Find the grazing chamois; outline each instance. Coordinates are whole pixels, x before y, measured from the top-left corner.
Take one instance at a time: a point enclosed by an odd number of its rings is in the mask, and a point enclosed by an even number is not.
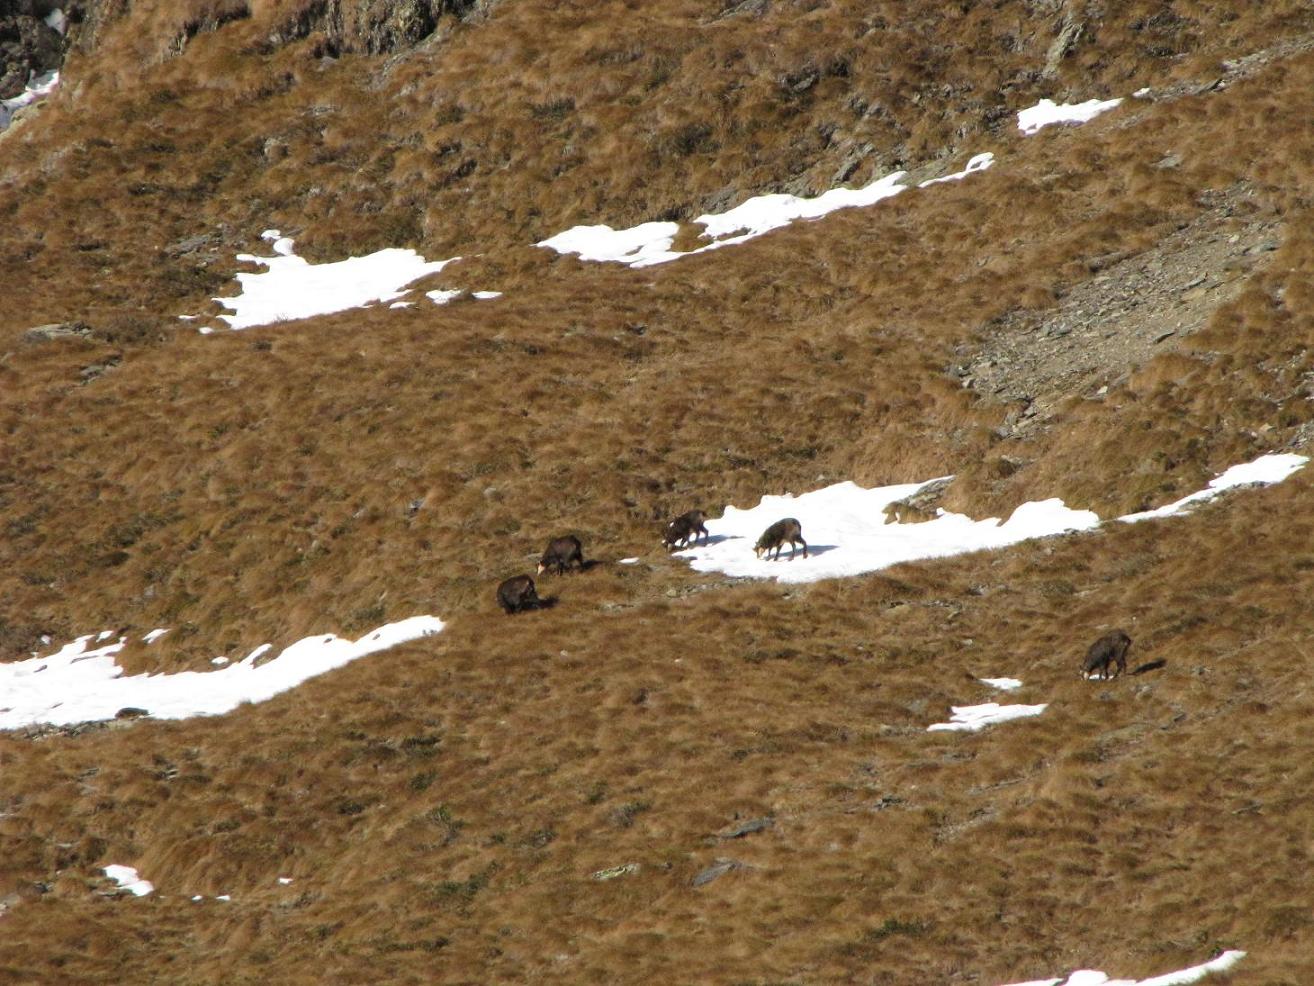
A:
[[[580,538],[573,535],[566,535],[550,540],[537,567],[537,571],[540,575],[549,570],[553,570],[562,575],[572,564],[582,571],[585,565]]]
[[[1093,672],[1099,671],[1101,680],[1109,678],[1112,667],[1116,665],[1118,675],[1126,671],[1126,655],[1133,641],[1125,631],[1117,629],[1101,637],[1090,646],[1082,666],[1082,678],[1089,678]]]
[[[755,555],[760,558],[765,554],[769,556],[771,549],[775,549],[775,560],[777,560],[785,542],[791,545],[791,562],[796,554],[796,544],[803,544],[803,558],[809,557],[807,545],[801,534],[801,526],[798,520],[793,518],[785,518],[774,523],[765,530],[755,545]]]
[[[539,607],[540,602],[533,579],[527,575],[519,575],[507,579],[500,584],[497,590],[497,600],[507,614],[511,614]]]
[[[705,526],[706,514],[700,510],[691,510],[671,521],[667,526],[662,540],[667,549],[673,551],[679,544],[687,548],[692,541],[696,543],[700,534],[704,539],[710,536]]]

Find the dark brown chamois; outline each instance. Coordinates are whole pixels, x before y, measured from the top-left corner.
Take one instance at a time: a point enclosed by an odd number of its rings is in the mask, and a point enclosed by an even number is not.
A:
[[[502,608],[509,614],[537,608],[540,603],[533,579],[527,575],[519,575],[507,579],[500,584],[497,590],[497,599]]]
[[[675,550],[678,544],[688,548],[691,540],[696,544],[700,534],[704,539],[710,536],[705,526],[706,514],[700,510],[691,510],[673,520],[667,525],[662,541],[668,550]]]
[[[585,567],[581,540],[572,534],[551,539],[537,567],[537,571],[540,575],[549,570],[553,570],[562,575],[572,564],[582,571]]]
[[[807,545],[801,534],[801,526],[798,520],[793,518],[785,518],[774,523],[765,530],[755,545],[755,555],[760,558],[765,554],[770,555],[771,549],[775,549],[775,560],[777,560],[784,544],[788,542],[791,547],[791,562],[796,554],[796,544],[803,544],[803,558],[809,557]]]
[[[1112,666],[1116,665],[1118,675],[1126,671],[1126,655],[1133,641],[1125,631],[1117,629],[1101,637],[1090,646],[1082,666],[1082,678],[1089,678],[1094,671],[1099,671],[1101,680],[1109,678]]]

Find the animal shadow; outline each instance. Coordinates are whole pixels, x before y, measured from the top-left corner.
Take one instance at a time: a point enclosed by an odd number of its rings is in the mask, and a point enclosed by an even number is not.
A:
[[[558,604],[559,597],[555,596],[539,597],[532,605],[525,606],[525,611],[549,609],[553,608]]]
[[[710,535],[706,538],[685,547],[675,549],[674,554],[679,554],[685,551],[714,545],[725,541],[732,540],[743,539],[743,536],[735,535],[718,535]]]
[[[582,562],[579,568],[579,572],[587,572],[604,563],[596,557]]]
[[[1168,662],[1164,659],[1159,659],[1140,665],[1129,673],[1132,675],[1138,675],[1161,669],[1165,667]]]
[[[809,545],[809,556],[819,556],[838,549],[839,545]]]

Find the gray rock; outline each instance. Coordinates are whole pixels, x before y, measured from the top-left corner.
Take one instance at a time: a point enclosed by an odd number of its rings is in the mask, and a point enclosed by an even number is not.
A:
[[[216,239],[212,234],[198,234],[181,239],[166,247],[165,252],[173,256],[182,256],[194,252],[203,247],[211,244]]]
[[[770,817],[763,817],[744,822],[733,826],[719,833],[720,838],[726,840],[739,838],[774,827],[774,819]]]
[[[384,54],[407,50],[437,34],[441,36],[440,22],[449,17],[454,22],[472,19],[492,6],[497,0],[395,0],[395,2],[348,6],[336,3],[301,5],[293,15],[285,19],[269,38],[272,44],[284,44],[321,32],[327,37],[326,54],[334,57],[341,52]]]
[[[754,16],[761,17],[769,5],[769,0],[744,0],[730,6],[719,14],[712,18],[713,21],[739,16]]]
[[[885,523],[900,523],[917,522],[935,519],[939,502],[952,481],[951,477],[929,483],[911,495],[888,505],[884,511],[886,519]]]
[[[712,865],[703,870],[692,879],[692,886],[699,887],[706,885],[732,871],[744,868],[745,864],[733,859],[719,858],[714,861]]]
[[[94,363],[82,368],[80,372],[80,375],[84,382],[89,382],[97,378],[116,366],[121,362],[120,358],[115,357],[109,359],[102,363]]]
[[[1085,22],[1070,11],[1065,11],[1058,34],[1047,52],[1042,77],[1051,78],[1057,74],[1060,64],[1076,46],[1084,32]]]
[[[619,866],[607,868],[592,873],[592,879],[599,881],[608,881],[640,871],[640,865],[636,863],[628,863]]]
[[[59,68],[62,62],[64,42],[60,34],[44,22],[45,10],[40,10],[37,4],[21,2],[12,2],[0,4],[0,99],[9,99],[22,93],[31,77]]]
[[[871,143],[864,142],[850,148],[843,156],[836,171],[832,176],[831,185],[836,186],[848,181],[858,169],[866,158],[872,154],[874,148]]]
[[[23,342],[29,344],[38,344],[64,338],[87,338],[91,333],[91,328],[84,323],[76,322],[42,324],[29,329],[21,337]]]

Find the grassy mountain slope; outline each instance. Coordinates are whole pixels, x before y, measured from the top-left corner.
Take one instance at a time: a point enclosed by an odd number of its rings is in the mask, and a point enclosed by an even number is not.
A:
[[[1309,476],[1225,498],[1192,516],[806,586],[737,584],[693,574],[656,544],[662,517],[849,478],[871,486],[957,473],[944,505],[982,516],[1051,495],[1106,516],[1168,502],[1262,451],[1308,448],[1311,362],[1314,20],[1303,3],[1219,4],[522,3],[503,0],[386,55],[345,50],[309,3],[112,6],[67,63],[61,93],[0,138],[0,660],[101,628],[175,628],[161,643],[124,650],[129,671],[208,670],[210,657],[431,612],[450,622],[444,635],[369,658],[267,703],[215,719],[0,738],[0,893],[19,893],[0,921],[0,974],[19,982],[954,982],[996,984],[1095,966],[1126,977],[1191,965],[1226,945],[1252,953],[1231,981],[1298,984],[1313,961],[1305,867],[1309,833]],[[320,261],[394,245],[461,260],[424,284],[504,291],[498,302],[365,310],[204,338],[175,316],[209,311],[270,225]],[[584,263],[530,245],[575,223],[684,220],[770,190],[810,194],[908,167],[918,179],[954,170],[984,149],[998,156],[993,170],[647,271]],[[1032,366],[1059,359],[1049,327],[1080,303],[1094,341],[1132,274],[1157,286],[1088,369],[1033,395]],[[599,567],[546,585],[557,608],[508,620],[491,595],[561,530],[578,530]],[[974,736],[925,733],[952,705],[990,700],[974,675],[1016,674],[1045,715]],[[1148,85],[1152,92],[1080,128],[1018,136],[1012,113],[1042,98],[1121,97]],[[1154,672],[1098,686],[1075,677],[1083,646],[1108,625],[1126,625]],[[138,901],[102,897],[101,865],[136,864],[159,891]],[[30,343],[28,326],[70,319],[89,325],[87,337]],[[1195,320],[1161,342],[1137,336],[1182,309]],[[770,816],[774,827],[740,839],[717,838],[734,821]],[[745,866],[696,889],[690,880],[719,857]],[[639,871],[604,882],[589,874],[630,862]]]

